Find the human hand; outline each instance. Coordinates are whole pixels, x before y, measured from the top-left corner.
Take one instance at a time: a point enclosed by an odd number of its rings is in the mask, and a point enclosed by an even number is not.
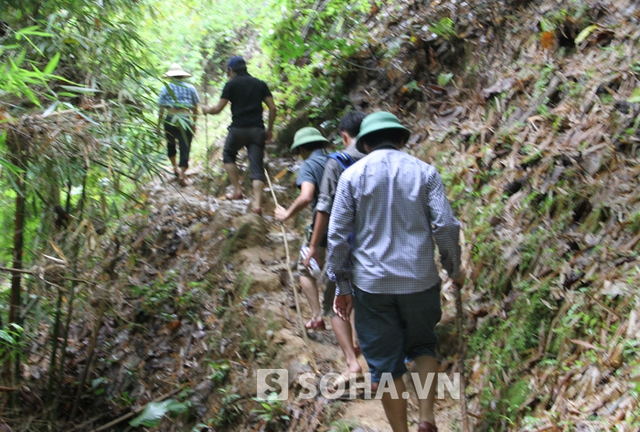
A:
[[[334,299],[334,303],[333,308],[334,312],[343,320],[349,322],[350,320],[350,315],[353,308],[353,297],[350,293],[349,295],[336,295]]]
[[[269,144],[271,142],[272,138],[272,131],[268,130],[266,132],[266,141],[265,139],[266,144]]]
[[[275,219],[282,222],[286,220],[287,218],[287,210],[283,207],[279,205],[277,205],[274,211],[274,215]]]
[[[319,256],[318,252],[315,246],[309,244],[308,248],[308,252],[302,262],[304,266],[308,268],[309,267],[311,258],[315,259],[316,263],[320,263]]]

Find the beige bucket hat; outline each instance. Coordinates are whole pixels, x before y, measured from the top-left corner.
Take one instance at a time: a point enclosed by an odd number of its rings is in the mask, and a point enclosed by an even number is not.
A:
[[[163,75],[164,78],[177,77],[191,77],[192,75],[185,71],[183,69],[178,63],[173,63],[170,67],[168,71]]]

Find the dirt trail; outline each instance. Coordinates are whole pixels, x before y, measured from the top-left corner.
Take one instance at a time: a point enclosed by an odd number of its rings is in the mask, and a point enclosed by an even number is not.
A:
[[[251,304],[253,316],[275,321],[280,329],[271,335],[264,326],[262,338],[278,345],[276,356],[268,367],[284,367],[295,373],[297,367],[304,371],[311,371],[309,353],[304,344],[295,309],[291,308],[294,294],[288,286],[284,286],[286,265],[284,245],[280,227],[273,221],[272,212],[273,205],[269,191],[265,193],[267,202],[264,219],[252,214],[246,215],[250,203],[248,199],[231,201],[209,195],[205,190],[206,175],[201,167],[196,166],[187,174],[191,185],[180,188],[173,179],[168,179],[164,184],[159,181],[152,182],[148,188],[150,202],[155,209],[171,208],[178,212],[189,212],[196,208],[216,213],[215,220],[218,225],[233,227],[240,220],[260,226],[266,230],[264,244],[245,243],[235,253],[228,268],[236,273],[248,275],[250,282],[247,301]],[[380,401],[357,399],[340,401],[340,414],[333,418],[333,424],[349,426],[350,430],[390,432]],[[332,372],[338,373],[345,369],[345,362],[332,330],[330,320],[325,320],[328,329],[309,333],[309,347],[321,374]],[[458,417],[459,408],[455,400],[438,400],[438,429],[445,432],[450,430],[451,420]],[[255,370],[266,366],[262,365],[252,365],[253,376],[235,376],[234,386],[255,393]],[[287,227],[287,236],[292,261],[296,259],[301,234]],[[415,424],[418,420],[418,412],[415,397],[413,393],[409,403],[409,422]],[[300,403],[295,390],[291,392],[286,406],[292,410]],[[300,295],[303,317],[308,317],[310,313],[306,300]],[[309,430],[309,425],[299,426],[293,421],[289,430]],[[359,360],[366,371],[366,363],[362,355]],[[327,409],[330,401],[322,401]],[[231,327],[228,332],[235,331]]]

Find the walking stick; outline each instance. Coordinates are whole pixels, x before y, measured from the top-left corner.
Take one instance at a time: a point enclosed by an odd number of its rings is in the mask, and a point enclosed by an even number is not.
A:
[[[208,130],[208,121],[207,116],[203,113],[204,124],[205,134],[205,138],[206,158],[205,165],[208,169],[209,163],[210,153],[209,149]],[[206,64],[205,62],[204,73],[204,83],[203,87],[204,93],[204,102],[205,106],[208,106],[208,95],[207,91],[208,83],[208,79],[206,69]]]
[[[296,285],[295,285],[290,263],[290,256],[284,223],[279,222],[282,232],[284,241],[286,256],[286,265],[289,277],[293,287],[296,309],[297,314],[301,331],[302,331],[304,343],[309,353],[310,359],[313,369],[316,374],[319,373],[312,351],[310,347],[300,308],[299,298]],[[265,169],[264,170],[275,205],[277,206],[278,204],[268,171]]]
[[[464,359],[464,340],[462,332],[463,330],[463,315],[461,291],[461,287],[458,283],[454,283],[456,301],[458,344],[458,357],[457,364],[460,375],[461,408],[462,426],[462,432],[469,432],[469,427],[467,411],[466,396],[466,383]]]

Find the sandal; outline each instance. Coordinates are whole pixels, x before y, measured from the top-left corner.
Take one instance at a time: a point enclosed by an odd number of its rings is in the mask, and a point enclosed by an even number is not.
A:
[[[326,327],[323,319],[321,318],[320,320],[316,321],[309,321],[304,325],[307,330],[322,330],[326,329]]]
[[[184,178],[179,178],[178,181],[179,185],[183,187],[188,186],[189,184],[188,180],[187,180]]]
[[[352,379],[356,382],[360,379],[364,378],[363,372],[352,372],[347,375],[341,373],[340,375],[332,385],[333,389],[337,389],[341,387],[345,389],[349,388]]]
[[[240,200],[244,198],[243,194],[241,193],[237,194],[233,193],[229,193],[225,195],[225,198],[228,200]]]
[[[436,426],[426,421],[422,421],[421,423],[420,421],[418,428],[418,432],[437,432],[438,430]]]

